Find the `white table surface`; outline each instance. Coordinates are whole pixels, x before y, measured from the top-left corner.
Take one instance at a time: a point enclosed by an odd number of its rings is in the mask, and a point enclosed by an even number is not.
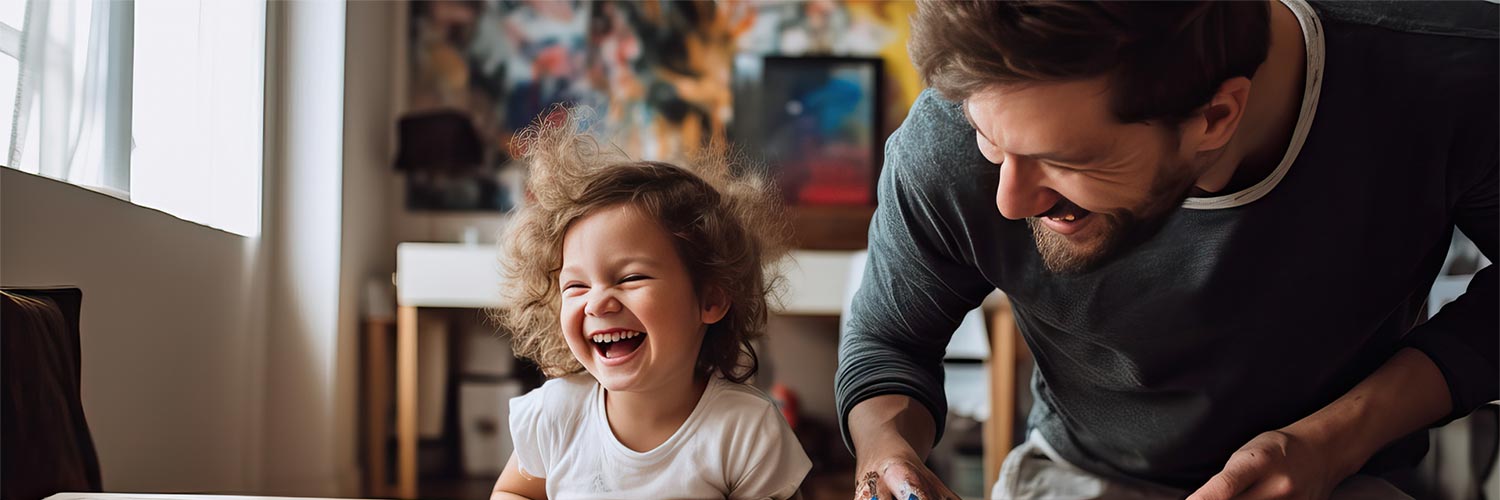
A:
[[[192,494],[163,494],[141,493],[96,493],[62,492],[47,497],[43,500],[299,500],[350,500],[348,499],[326,499],[310,497],[286,497]]]

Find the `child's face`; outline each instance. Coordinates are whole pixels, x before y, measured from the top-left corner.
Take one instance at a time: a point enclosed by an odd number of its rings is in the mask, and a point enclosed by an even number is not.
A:
[[[623,204],[600,209],[574,222],[565,235],[559,282],[562,297],[560,315],[562,332],[573,354],[602,385],[612,391],[645,392],[690,381],[707,325],[722,318],[727,308],[720,304],[704,304],[694,292],[691,278],[666,232],[656,221],[633,206]]]

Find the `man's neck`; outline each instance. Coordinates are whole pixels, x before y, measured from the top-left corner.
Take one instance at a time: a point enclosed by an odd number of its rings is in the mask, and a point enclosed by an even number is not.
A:
[[[605,391],[605,404],[607,421],[617,440],[628,448],[638,452],[645,452],[655,448],[670,438],[687,419],[696,407],[708,384],[708,377],[689,374],[684,381],[666,384],[645,392]]]
[[[1300,113],[1306,78],[1306,46],[1301,26],[1291,9],[1278,0],[1270,0],[1270,42],[1266,60],[1253,75],[1250,95],[1247,100],[1245,115],[1239,126],[1239,131],[1227,146],[1225,151],[1197,182],[1195,195],[1210,195],[1237,192],[1263,180],[1278,166],[1288,147]]]

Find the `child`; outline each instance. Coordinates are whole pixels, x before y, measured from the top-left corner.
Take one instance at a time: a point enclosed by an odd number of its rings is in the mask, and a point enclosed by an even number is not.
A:
[[[523,133],[518,143],[530,165],[532,203],[518,215],[504,238],[505,309],[498,318],[512,332],[515,354],[534,360],[551,379],[538,389],[511,401],[510,425],[515,449],[490,498],[615,499],[792,498],[811,465],[780,413],[763,393],[745,383],[758,368],[751,340],[761,334],[767,317],[767,291],[773,279],[765,270],[783,251],[784,218],[770,185],[755,177],[733,175],[724,159],[697,162],[692,170],[666,163],[629,161],[579,132],[580,112],[560,109]]]

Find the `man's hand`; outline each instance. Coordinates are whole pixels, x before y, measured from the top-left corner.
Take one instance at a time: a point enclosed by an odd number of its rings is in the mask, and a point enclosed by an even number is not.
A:
[[[1187,499],[1190,500],[1292,499],[1303,500],[1325,500],[1344,476],[1332,470],[1333,456],[1322,448],[1323,444],[1300,436],[1290,429],[1261,433],[1232,455],[1221,472],[1213,477]]]
[[[856,500],[908,500],[913,497],[922,500],[956,500],[960,498],[946,487],[923,463],[922,457],[928,453],[935,437],[935,428],[932,415],[926,408],[909,397],[901,395],[881,395],[862,401],[849,412],[847,423],[856,454]]]
[[[923,500],[957,500],[961,498],[948,488],[913,454],[906,456],[893,456],[877,459],[856,468],[858,481],[856,488],[855,500],[869,500],[876,498],[883,500],[908,500],[912,498]]]

